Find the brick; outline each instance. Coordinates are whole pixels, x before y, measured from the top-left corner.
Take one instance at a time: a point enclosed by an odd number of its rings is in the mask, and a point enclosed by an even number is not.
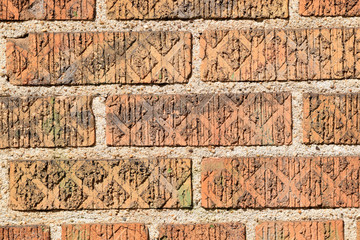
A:
[[[186,225],[178,224],[170,224],[159,227],[159,239],[174,240],[245,240],[246,238],[245,225],[238,223],[215,223],[213,224],[184,224]]]
[[[192,203],[191,176],[191,161],[187,159],[145,159],[141,160],[75,160],[69,161],[63,160],[37,161],[10,161],[10,207],[15,210],[57,210],[96,209],[111,209],[186,208],[191,207]]]
[[[221,30],[217,31],[205,31],[201,36],[200,43],[201,47],[200,52],[200,56],[202,60],[201,67],[201,79],[204,81],[219,81],[223,82],[238,81],[261,81],[316,80],[360,79],[360,56],[357,49],[360,47],[360,29],[354,28],[347,28],[337,29],[333,28],[331,29],[258,29],[225,31]]]
[[[312,221],[290,222],[266,222],[259,224],[256,228],[256,240],[266,240],[285,239],[298,240],[302,239],[321,240],[344,240],[344,227],[343,221],[336,220],[334,221]]]
[[[144,224],[131,223],[129,224],[89,224],[67,225],[62,225],[62,240],[148,240],[148,230]]]
[[[19,240],[17,239],[26,240],[50,240],[50,231],[49,227],[43,226],[4,226],[0,227],[0,240]]]
[[[289,13],[288,4],[289,6],[288,0],[263,1],[257,0],[248,1],[238,0],[224,0],[220,2],[199,0],[163,0],[157,1],[121,0],[107,0],[108,17],[112,19],[120,19],[124,20],[137,19],[190,19],[194,18],[217,19],[234,19],[245,18],[249,19],[272,18],[288,18]]]
[[[221,94],[175,95],[121,95],[108,97],[106,103],[106,114],[107,124],[106,131],[107,145],[112,146],[237,146],[242,145],[246,146],[259,145],[290,145],[292,140],[291,93],[251,93],[249,94]]]
[[[359,175],[360,167],[360,157],[314,157],[310,158],[296,157],[259,157],[257,158],[207,158],[202,161],[202,185],[201,189],[202,195],[202,207],[207,208],[318,208],[360,207],[360,203],[359,199],[360,193],[359,187],[360,181]]]
[[[316,16],[320,17],[337,16],[352,17],[356,16],[360,16],[360,1],[356,0],[347,0],[343,1],[331,0],[299,0],[299,11],[300,15],[305,16]]]
[[[360,144],[360,131],[358,128],[358,123],[360,120],[360,115],[358,112],[360,109],[360,93],[336,94],[312,94],[304,94],[303,99],[304,104],[303,109],[303,140],[305,144],[344,144],[351,145]]]
[[[182,32],[89,32],[85,33],[50,33],[30,34],[22,38],[11,38],[7,40],[6,52],[7,62],[7,74],[11,84],[28,86],[35,85],[83,85],[106,84],[154,84],[177,83],[186,83],[191,76],[192,62],[192,42],[190,33]]]
[[[20,0],[9,0],[11,1],[4,0],[0,0],[0,21],[12,21],[35,20],[94,20],[95,16],[95,0],[71,0],[67,1],[49,0],[35,1],[37,0],[26,0],[28,1]]]
[[[91,146],[95,144],[95,122],[91,107],[92,101],[92,97],[85,96],[75,97],[30,97],[26,98],[10,97],[0,97],[0,148],[24,148],[47,147],[80,147]]]

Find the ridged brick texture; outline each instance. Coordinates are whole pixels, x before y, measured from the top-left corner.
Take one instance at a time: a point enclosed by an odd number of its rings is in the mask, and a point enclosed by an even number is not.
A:
[[[226,31],[222,30],[212,31],[206,31],[202,34],[200,39],[201,49],[200,57],[202,58],[201,69],[201,79],[204,81],[219,81],[223,82],[236,81],[266,81],[307,80],[317,80],[356,79],[360,78],[360,57],[358,49],[360,48],[360,30],[351,28],[335,29],[266,29],[236,30]]]
[[[305,144],[360,144],[360,131],[358,127],[358,123],[360,120],[360,116],[359,112],[360,108],[360,93],[336,94],[304,94],[303,99],[303,140]]]
[[[30,0],[26,1],[22,0],[0,0],[0,20],[7,21],[32,20],[36,19],[41,20],[93,20],[95,17],[95,0],[71,0],[67,1],[53,0],[44,0],[40,1],[34,0]]]
[[[291,97],[290,93],[253,93],[249,94],[208,94],[186,95],[129,95],[109,96],[106,102],[107,107],[106,111],[107,125],[106,132],[107,144],[111,146],[200,146],[277,145],[290,145],[292,140]]]
[[[207,158],[202,161],[202,185],[201,189],[202,195],[202,206],[206,208],[319,208],[360,207],[359,195],[360,191],[358,187],[360,183],[359,175],[360,167],[360,157],[314,157],[310,158],[282,157],[261,157],[259,158]]]
[[[205,0],[161,0],[157,1],[147,0],[107,0],[108,17],[112,19],[122,19],[126,20],[133,19],[189,19],[194,18],[217,19],[226,19],[249,18],[253,19],[270,18],[287,18],[289,13],[288,6],[288,0],[276,0],[272,1],[266,0],[265,1],[257,0],[246,1],[240,0],[225,0],[220,2]]]
[[[91,146],[95,144],[95,120],[91,109],[92,101],[92,97],[84,96],[78,97],[31,97],[27,98],[5,97],[0,97],[0,148],[19,148],[52,147],[80,147]]]
[[[62,225],[62,240],[148,240],[148,230],[145,225],[141,224],[129,223],[131,224],[89,224],[67,225]]]
[[[17,85],[67,85],[122,84],[145,84],[186,83],[191,75],[192,61],[192,42],[190,33],[182,32],[91,32],[85,33],[48,33],[30,34],[23,38],[11,38],[7,40],[6,52],[7,62],[7,74],[11,83]]]
[[[283,239],[300,240],[304,239],[319,240],[344,240],[344,226],[343,221],[336,220],[334,221],[312,221],[290,222],[266,222],[259,224],[256,228],[256,240],[272,240]]]
[[[344,17],[360,16],[360,0],[345,0],[341,1],[333,0],[299,0],[299,11],[300,15],[305,16],[316,16],[320,17],[331,16],[346,16]]]
[[[191,174],[191,161],[187,159],[144,159],[140,160],[75,160],[67,161],[61,160],[39,161],[10,161],[10,207],[15,210],[50,210],[63,209],[67,210],[76,209],[124,209],[147,208],[184,208],[191,207],[192,203]]]
[[[186,225],[178,224],[172,224],[164,225],[159,228],[159,238],[157,239],[164,240],[245,240],[246,238],[245,225],[238,223],[218,223],[214,224],[184,224]]]
[[[42,226],[7,226],[5,227],[0,227],[0,240],[50,240],[50,230],[48,227]]]

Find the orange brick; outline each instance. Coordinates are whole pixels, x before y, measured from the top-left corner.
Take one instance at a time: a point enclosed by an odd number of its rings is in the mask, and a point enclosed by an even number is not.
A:
[[[202,58],[201,69],[201,77],[203,81],[219,81],[223,82],[240,81],[280,81],[297,80],[356,79],[360,79],[360,57],[357,50],[360,46],[360,30],[352,28],[345,28],[341,29],[289,29],[285,30],[277,29],[259,29],[223,31],[205,31],[201,36],[200,43],[201,47],[200,52],[200,57]]]
[[[302,240],[300,239],[323,240],[325,239],[330,240],[344,240],[344,227],[343,221],[336,220],[334,221],[316,221],[282,222],[265,222],[261,224],[256,227],[256,240],[272,240],[281,239]]]
[[[107,125],[106,132],[107,144],[111,146],[235,146],[242,145],[246,146],[259,145],[291,145],[292,134],[291,94],[287,93],[251,93],[249,94],[209,94],[187,95],[129,95],[109,96],[106,102],[107,107],[106,111]]]
[[[360,0],[345,0],[341,1],[335,0],[299,0],[299,11],[300,15],[305,16],[316,16],[320,17],[333,16],[342,16],[347,17],[360,16]]]
[[[191,161],[187,159],[144,159],[142,160],[79,160],[67,161],[63,160],[37,161],[10,161],[10,207],[15,210],[52,210],[61,209],[65,210],[88,209],[111,209],[186,208],[191,207],[192,203],[191,176]]]
[[[148,240],[148,230],[144,224],[132,223],[128,224],[89,224],[67,225],[62,225],[62,240]]]
[[[33,19],[42,20],[93,20],[95,17],[95,0],[71,0],[67,1],[45,0],[40,1],[34,0],[28,0],[26,1],[22,0],[18,1],[12,0],[0,0],[0,20],[10,21],[27,20],[35,20]]]
[[[190,77],[192,68],[192,42],[190,33],[182,32],[96,32],[92,33],[52,33],[30,34],[24,38],[8,39],[6,48],[7,66],[7,74],[11,83],[17,85],[78,85],[111,84],[154,84],[177,83],[186,83]]]
[[[249,18],[253,19],[262,18],[287,18],[289,13],[288,4],[289,6],[288,0],[261,1],[257,0],[246,1],[240,0],[224,0],[220,2],[199,0],[164,0],[156,1],[144,0],[140,2],[137,0],[107,0],[108,17],[112,19],[121,19],[125,20],[136,19],[190,19],[194,18],[217,19],[230,19]]]
[[[27,98],[5,97],[0,97],[0,148],[19,148],[52,147],[80,147],[91,146],[95,144],[95,120],[91,109],[92,97],[84,96],[79,97],[31,97]]]
[[[3,226],[5,227],[0,227],[0,240],[50,240],[50,231],[49,227],[41,226]]]
[[[159,228],[159,239],[174,240],[245,240],[246,238],[245,225],[238,223],[215,223],[213,224],[184,224],[186,225],[178,224],[174,224],[164,225]]]
[[[360,170],[360,157],[314,157],[310,158],[284,157],[261,157],[259,158],[207,158],[202,161],[202,206],[205,208],[319,208],[360,207],[360,189],[359,191],[360,180],[358,174]]]

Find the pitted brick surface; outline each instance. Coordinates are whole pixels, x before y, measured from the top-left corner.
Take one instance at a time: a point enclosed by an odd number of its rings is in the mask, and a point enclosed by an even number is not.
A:
[[[0,240],[50,240],[50,231],[49,227],[41,226],[7,226],[5,227],[0,227]]]
[[[356,16],[360,16],[360,0],[345,0],[341,1],[335,0],[299,0],[299,11],[300,15],[305,16],[316,16],[320,17],[333,16],[344,16],[349,17]]]

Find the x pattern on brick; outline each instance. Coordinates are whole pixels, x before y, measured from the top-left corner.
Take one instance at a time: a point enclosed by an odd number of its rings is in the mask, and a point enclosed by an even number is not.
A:
[[[253,93],[249,94],[209,94],[187,95],[121,95],[108,97],[106,104],[107,124],[106,136],[108,145],[113,146],[198,146],[275,145],[290,144],[292,140],[291,97],[290,93]]]
[[[98,84],[145,84],[186,83],[190,77],[191,73],[192,52],[191,34],[182,32],[103,32],[101,33],[53,33],[31,34],[25,38],[8,40],[6,52],[7,58],[7,72],[11,83],[18,85],[75,85]]]
[[[0,227],[0,240],[50,240],[50,231],[49,227],[41,226],[7,226],[5,227]]]
[[[63,209],[67,210],[76,209],[124,209],[147,208],[179,208],[190,207],[192,203],[191,182],[191,161],[186,159],[151,159],[149,160],[108,160],[48,161],[11,161],[10,166],[10,206],[16,210],[48,210]]]
[[[360,0],[340,0],[342,1],[334,0],[299,0],[299,11],[300,15],[307,16],[322,16],[320,17],[329,16],[343,16],[347,17],[360,16]]]
[[[278,158],[245,158],[223,159],[204,159],[202,163],[202,206],[206,208],[308,208],[329,207],[333,208],[344,207],[360,207],[359,197],[360,195],[359,189],[360,159],[356,157],[334,157],[292,158],[280,157]]]

